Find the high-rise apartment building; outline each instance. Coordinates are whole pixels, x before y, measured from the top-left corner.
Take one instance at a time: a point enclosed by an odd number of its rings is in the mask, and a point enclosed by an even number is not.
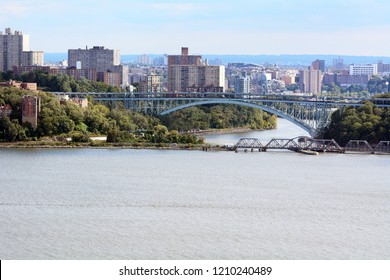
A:
[[[322,77],[321,72],[320,70],[316,70],[310,69],[308,70],[301,70],[299,73],[300,77],[299,84],[300,90],[304,93],[320,94],[321,92]]]
[[[170,91],[175,92],[223,92],[225,87],[225,70],[224,66],[193,65],[172,65],[170,68],[171,75],[168,80],[168,84]]]
[[[244,72],[243,72],[241,76],[239,75],[236,76],[234,80],[234,92],[237,93],[250,93],[251,91],[251,77],[246,74],[248,73]]]
[[[378,61],[377,66],[378,64],[378,73],[386,73],[390,72],[390,64],[384,64],[383,61]]]
[[[320,70],[323,74],[325,71],[325,60],[320,60],[318,59],[312,62],[312,70]]]
[[[182,47],[181,51],[181,55],[168,55],[168,91],[170,92],[174,91],[180,87],[180,83],[179,78],[181,78],[181,75],[179,75],[180,67],[181,66],[197,65],[200,64],[202,58],[198,55],[189,55],[189,51],[187,47]],[[181,91],[183,90],[179,90],[177,91]]]
[[[22,54],[22,66],[43,66],[44,62],[44,52],[42,51],[23,51]]]
[[[11,32],[13,31],[9,28],[6,28],[4,34],[0,31],[0,71],[5,72],[3,71],[13,70],[13,67],[26,67],[40,65],[44,64],[44,51],[29,51],[29,36],[24,34],[20,31]]]
[[[29,35],[23,35],[23,33],[19,31],[12,32],[11,28],[6,28],[4,34],[0,31],[0,71],[4,72],[8,70],[12,70],[12,66],[22,66],[22,55],[24,51],[29,51]]]
[[[189,51],[187,47],[182,47],[181,51],[181,55],[168,55],[168,67],[171,65],[196,65],[200,63],[202,59],[203,58],[199,55],[189,55]]]
[[[116,66],[120,64],[120,55],[119,50],[114,50],[106,49],[102,46],[95,46],[91,49],[68,49],[68,67],[74,67],[78,69],[96,69],[97,72],[105,72],[109,70],[112,66]]]
[[[223,92],[225,87],[225,70],[224,66],[210,66],[206,63],[202,63],[202,57],[198,55],[188,55],[188,48],[182,48],[182,52],[181,55],[168,55],[168,91],[173,92]]]

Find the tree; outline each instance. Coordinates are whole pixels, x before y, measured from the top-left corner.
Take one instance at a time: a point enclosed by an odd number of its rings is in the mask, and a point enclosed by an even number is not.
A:
[[[155,143],[163,143],[167,141],[168,130],[166,126],[160,125],[158,125],[153,128],[153,136],[152,141]]]
[[[25,140],[27,138],[26,135],[27,129],[22,126],[17,122],[19,121],[14,119],[10,121],[9,117],[6,116],[0,119],[0,133],[2,130],[2,138],[5,139],[10,142],[21,141]]]
[[[99,134],[101,133],[105,134],[109,131],[110,127],[110,122],[108,118],[107,120],[106,114],[108,114],[108,108],[103,109],[104,105],[97,105],[99,106],[95,106],[92,108],[88,108],[84,116],[85,116],[84,123],[88,126],[88,130],[93,133]]]
[[[5,72],[0,72],[1,76],[0,74],[0,80],[3,81],[7,81],[14,80],[16,79],[16,75],[14,74],[12,70],[8,70]]]

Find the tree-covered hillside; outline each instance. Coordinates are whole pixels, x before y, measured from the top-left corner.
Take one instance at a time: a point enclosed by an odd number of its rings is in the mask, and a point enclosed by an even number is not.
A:
[[[256,109],[234,105],[215,105],[213,106],[205,106],[193,107],[178,111],[166,116],[160,118],[165,125],[170,129],[181,130],[187,131],[193,129],[197,130],[230,128],[245,127],[253,129],[269,129],[276,128],[277,124],[277,117]]]
[[[108,142],[140,142],[163,143],[201,143],[202,140],[193,135],[179,133],[178,131],[186,131],[196,129],[245,127],[256,129],[268,129],[276,127],[276,117],[268,115],[259,110],[234,106],[220,106],[193,108],[177,112],[169,116],[157,118],[125,109],[121,103],[117,103],[115,107],[110,108],[102,104],[90,102],[88,108],[82,109],[71,101],[59,102],[53,94],[42,92],[37,93],[13,88],[0,88],[0,105],[10,105],[13,110],[10,116],[3,116],[0,120],[0,141],[10,141],[37,140],[43,137],[71,137],[75,141],[88,141],[90,135],[107,135]],[[41,110],[39,114],[38,127],[34,130],[29,123],[22,123],[22,98],[26,94],[41,97]]]
[[[373,145],[381,141],[390,141],[390,110],[387,108],[379,108],[371,102],[366,102],[363,106],[355,108],[356,107],[347,107],[341,110],[338,110],[332,114],[331,122],[328,128],[326,128],[323,134],[323,138],[334,138],[339,144],[344,145],[350,140],[366,140]]]

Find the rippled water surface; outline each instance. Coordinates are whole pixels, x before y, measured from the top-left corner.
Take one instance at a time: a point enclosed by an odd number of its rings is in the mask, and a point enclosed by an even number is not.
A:
[[[0,259],[390,259],[390,156],[323,154],[316,157],[287,152],[246,153],[103,149],[0,149]],[[235,142],[240,135],[223,135],[218,140],[216,135],[207,139],[211,142]],[[258,134],[260,138],[269,138],[272,133],[282,133],[278,130]],[[297,136],[303,131],[290,131]]]

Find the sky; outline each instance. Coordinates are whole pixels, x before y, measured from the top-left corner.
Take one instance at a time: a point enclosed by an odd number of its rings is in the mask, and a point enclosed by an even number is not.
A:
[[[121,0],[0,0],[0,32],[7,27],[30,35],[30,50],[42,50],[48,53],[59,52],[66,53],[68,49],[102,46],[111,49],[119,49],[121,54],[179,54],[182,46],[189,47],[190,54],[327,54],[373,56],[390,56],[390,0],[372,0],[368,1],[354,0],[249,0],[242,1],[234,0],[147,0],[141,1]]]

